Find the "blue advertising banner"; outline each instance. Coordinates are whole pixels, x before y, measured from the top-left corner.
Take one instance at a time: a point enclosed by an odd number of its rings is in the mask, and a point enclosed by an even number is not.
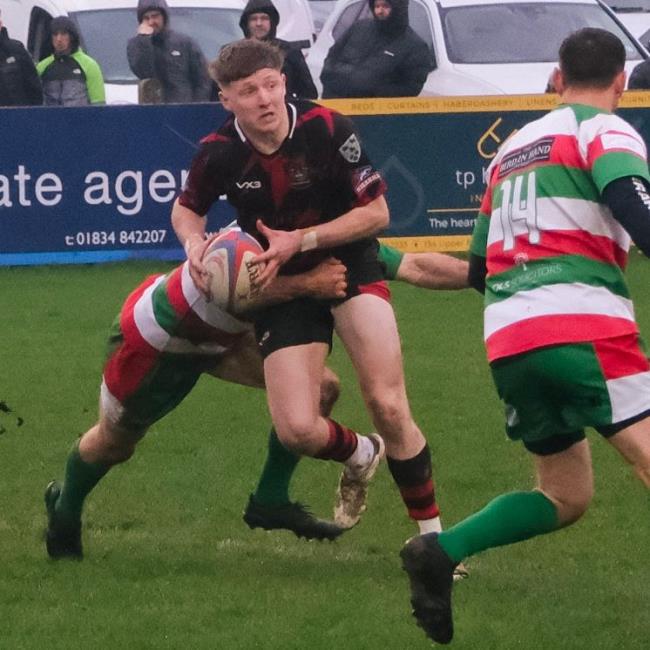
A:
[[[181,259],[183,255],[170,224],[171,205],[184,182],[199,139],[216,128],[226,115],[220,105],[202,105],[0,109],[0,265],[97,262],[138,258]],[[387,180],[392,225],[386,234],[390,242],[411,250],[464,250],[467,245],[485,186],[485,172],[500,143],[515,130],[554,106],[558,100],[552,96],[489,98],[417,98],[409,100],[331,100],[326,103],[354,117],[368,154]],[[628,93],[620,113],[650,141],[649,98],[646,93]],[[223,196],[209,213],[208,230],[215,231],[235,218]]]

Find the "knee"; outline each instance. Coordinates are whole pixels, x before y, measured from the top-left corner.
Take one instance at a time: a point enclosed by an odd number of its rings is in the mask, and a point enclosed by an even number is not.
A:
[[[385,435],[395,431],[401,431],[410,420],[410,415],[405,398],[397,391],[385,390],[373,390],[367,397],[367,403],[375,425]]]
[[[276,423],[276,429],[278,437],[284,446],[297,454],[306,455],[310,455],[314,452],[315,446],[314,434],[317,430],[317,422],[312,418],[304,416],[301,418],[299,414],[295,414],[281,423]]]
[[[561,526],[567,526],[577,521],[587,510],[591,502],[593,495],[593,485],[585,485],[580,488],[566,494],[548,495],[555,504],[557,509],[559,522]]]
[[[334,406],[340,395],[340,383],[337,376],[332,376],[330,377],[325,377],[321,385],[320,398],[320,414],[326,417],[329,416]]]
[[[111,465],[122,463],[128,460],[133,456],[138,442],[144,434],[144,431],[127,431],[110,427],[101,426],[97,438],[97,443],[94,447],[94,451],[98,461]]]

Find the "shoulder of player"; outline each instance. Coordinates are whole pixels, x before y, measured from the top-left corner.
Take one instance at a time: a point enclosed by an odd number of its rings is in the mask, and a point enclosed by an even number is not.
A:
[[[297,108],[297,127],[321,128],[325,126],[330,136],[333,136],[338,129],[343,128],[350,130],[352,129],[352,120],[348,117],[330,108],[308,100],[291,101]]]
[[[217,130],[204,136],[200,141],[201,147],[217,150],[229,149],[241,141],[236,132],[232,116],[230,116]]]

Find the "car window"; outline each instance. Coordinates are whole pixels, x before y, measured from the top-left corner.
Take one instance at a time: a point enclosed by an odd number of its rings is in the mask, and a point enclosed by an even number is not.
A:
[[[605,2],[609,7],[615,11],[635,13],[650,12],[650,0],[605,0]]]
[[[410,26],[427,44],[433,52],[433,40],[430,16],[428,10],[424,4],[416,0],[412,0],[409,4],[409,22]],[[349,4],[340,15],[338,20],[332,31],[335,42],[355,21],[372,17],[368,2],[364,1],[356,2]]]
[[[125,83],[137,81],[129,67],[126,53],[127,43],[130,38],[136,35],[137,25],[134,8],[117,9],[75,12],[71,16],[79,26],[84,49],[91,56],[97,60],[107,83]],[[205,8],[174,8],[170,12],[174,30],[191,36],[198,44],[208,60],[214,59],[220,47],[243,36],[238,22],[242,11],[235,9]]]
[[[352,24],[358,20],[371,17],[371,15],[368,3],[364,1],[361,1],[352,3],[345,8],[339,17],[332,31],[332,34],[335,41],[339,39],[349,28]]]
[[[540,3],[510,4],[506,2],[492,5],[450,7],[440,12],[449,60],[454,63],[514,63],[555,62],[561,41],[572,31],[585,27],[599,27],[614,33],[621,39],[625,47],[627,59],[632,60],[643,58],[637,47],[601,6],[575,3]]]

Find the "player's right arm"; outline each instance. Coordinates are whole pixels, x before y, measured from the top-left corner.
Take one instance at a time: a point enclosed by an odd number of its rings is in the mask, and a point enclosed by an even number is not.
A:
[[[205,237],[206,219],[183,205],[176,199],[172,209],[171,222],[176,235],[184,249],[189,263],[189,272],[197,288],[206,295],[208,294],[207,275],[206,269],[201,260],[210,241]]]
[[[423,288],[441,290],[463,289],[468,287],[468,262],[449,255],[433,252],[423,252],[419,253],[405,253],[396,275],[396,279]]]
[[[221,180],[224,175],[220,167],[220,161],[228,157],[213,143],[217,136],[208,136],[192,162],[185,187],[175,202],[172,210],[171,221],[175,233],[186,253],[189,263],[190,274],[198,289],[207,295],[208,293],[206,270],[202,262],[202,257],[209,243],[205,238],[207,215],[210,208],[224,190]]]
[[[475,225],[470,245],[470,249],[468,279],[469,286],[484,295],[486,288],[487,266],[487,246],[490,218],[492,207],[492,174],[495,168],[492,167],[490,173],[490,182],[484,194]]]

